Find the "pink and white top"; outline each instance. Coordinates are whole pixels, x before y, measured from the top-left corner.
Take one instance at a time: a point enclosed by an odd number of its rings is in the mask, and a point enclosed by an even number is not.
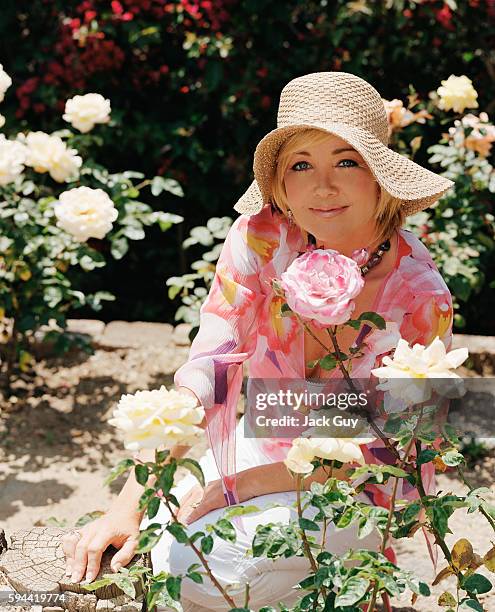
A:
[[[288,224],[284,216],[268,207],[254,215],[237,217],[229,231],[220,255],[211,289],[200,310],[200,327],[191,347],[188,361],[176,371],[174,381],[176,385],[190,388],[200,400],[206,412],[208,437],[223,483],[228,505],[237,503],[235,451],[236,408],[242,387],[243,365],[248,359],[249,375],[254,378],[305,378],[304,329],[295,317],[280,317],[282,299],[274,294],[271,284],[272,278],[278,278],[307,247],[298,226]],[[382,282],[371,309],[377,312],[388,322],[396,324],[402,337],[410,344],[419,343],[427,346],[437,335],[450,349],[453,316],[451,295],[425,246],[409,231],[400,228],[391,239],[397,241],[396,259],[393,268]],[[366,339],[367,348],[363,357],[353,360],[352,377],[369,378],[371,369],[380,366],[386,344],[382,333],[370,332]],[[375,442],[361,446],[367,463],[394,463],[394,458],[378,438]],[[285,457],[290,445],[280,437],[263,440],[263,454],[278,462]],[[365,491],[372,504],[389,507],[392,482],[385,485],[366,485]],[[434,492],[434,466],[430,462],[422,467],[427,492]],[[398,498],[414,499],[418,492],[403,480],[402,491],[398,491]],[[330,377],[341,377],[340,370],[333,370]]]

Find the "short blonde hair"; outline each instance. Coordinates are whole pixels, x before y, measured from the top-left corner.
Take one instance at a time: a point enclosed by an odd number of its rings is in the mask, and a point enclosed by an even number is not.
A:
[[[329,137],[327,132],[313,128],[298,132],[287,139],[281,147],[278,154],[276,171],[271,186],[271,198],[274,205],[287,217],[288,205],[287,195],[284,184],[284,176],[288,166],[291,155],[297,150],[305,146],[316,145],[321,143]],[[393,231],[401,227],[405,219],[403,200],[392,196],[380,186],[380,194],[376,207],[374,217],[377,229],[377,239],[379,243],[390,237]],[[306,240],[308,239],[307,232],[302,230]]]

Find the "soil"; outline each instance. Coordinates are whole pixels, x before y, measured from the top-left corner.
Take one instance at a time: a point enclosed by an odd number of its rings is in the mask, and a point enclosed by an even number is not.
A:
[[[82,515],[95,511],[104,511],[123,484],[123,479],[115,481],[109,488],[102,485],[110,469],[128,454],[115,430],[107,421],[121,395],[141,389],[173,385],[173,373],[187,358],[188,346],[148,346],[144,347],[108,350],[99,349],[92,355],[76,352],[59,358],[51,357],[37,361],[33,374],[20,376],[14,385],[13,396],[2,401],[0,417],[0,524],[7,533],[34,525],[57,524],[61,526],[73,526]],[[452,533],[446,537],[449,548],[460,537],[471,539],[475,552],[482,555],[493,545],[495,535],[485,519],[478,513],[468,514],[462,509],[455,512],[449,523]],[[434,575],[423,535],[419,532],[413,537],[395,542],[399,566],[412,570],[430,585]],[[495,501],[495,450],[491,451],[468,470],[467,475],[476,486],[488,486],[491,490],[491,502]],[[414,610],[429,612],[442,609],[437,604],[438,596],[445,590],[456,591],[452,578],[431,589],[433,595],[427,598],[422,597],[411,607],[410,596],[393,601],[395,611]],[[438,474],[438,490],[462,494],[466,491],[454,473]],[[490,597],[480,596],[486,610],[495,610],[495,591]],[[438,570],[446,565],[439,550]],[[194,454],[199,455],[204,449],[197,448]],[[480,572],[490,577],[486,569]]]

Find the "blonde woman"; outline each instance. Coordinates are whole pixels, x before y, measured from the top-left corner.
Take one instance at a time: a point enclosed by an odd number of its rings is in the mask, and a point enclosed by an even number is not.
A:
[[[181,504],[178,518],[196,531],[219,518],[225,506],[249,500],[261,510],[238,521],[235,545],[216,538],[209,560],[212,571],[222,585],[234,584],[230,592],[239,606],[243,605],[246,583],[250,583],[250,605],[253,609],[283,601],[290,606],[299,594],[292,588],[310,572],[307,558],[270,559],[247,556],[257,525],[294,519],[295,482],[283,462],[289,446],[282,438],[246,438],[242,419],[236,426],[236,408],[241,389],[244,363],[248,363],[250,378],[288,379],[339,378],[339,370],[323,371],[306,365],[324,355],[320,342],[328,337],[316,328],[309,333],[292,317],[280,317],[281,299],[272,291],[271,280],[280,277],[293,260],[309,248],[333,249],[359,262],[365,283],[355,301],[354,317],[365,311],[376,311],[387,320],[386,334],[364,328],[357,339],[355,331],[348,326],[336,336],[343,351],[366,338],[366,353],[352,364],[354,378],[366,378],[396,343],[399,334],[410,343],[428,344],[438,335],[449,348],[452,329],[452,298],[426,248],[413,234],[401,228],[405,216],[431,206],[453,183],[389,149],[387,118],[383,102],[377,91],[363,79],[344,72],[321,72],[301,76],[289,82],[281,93],[277,128],[266,135],[257,146],[254,157],[254,181],[234,207],[241,214],[230,229],[218,261],[214,281],[201,310],[200,329],[192,344],[188,360],[175,374],[175,386],[195,396],[206,412],[205,425],[210,448],[201,462],[208,483],[204,491],[191,476],[182,480],[174,490]],[[111,542],[119,549],[112,562],[123,565],[132,558],[141,517],[135,510],[142,489],[131,476],[108,514],[67,539],[65,547],[73,578],[95,578],[102,552]],[[153,569],[182,574],[197,560],[191,550],[175,541],[166,533],[152,552]],[[223,597],[207,578],[202,585],[186,579],[181,583],[184,610],[227,610]],[[343,530],[328,529],[327,550],[340,554],[351,548],[379,549],[380,537],[376,531],[359,541],[355,525]],[[368,503],[387,507],[392,493],[387,485],[368,485],[358,498]],[[366,463],[393,463],[394,459],[380,440],[361,446]],[[430,463],[422,469],[428,492],[435,489]],[[314,480],[324,482],[325,475],[316,471],[303,482],[306,489]],[[398,497],[412,499],[418,494],[405,484]],[[185,448],[174,448],[173,455],[183,455]],[[165,510],[155,520],[168,521]],[[344,478],[348,464],[336,474]],[[394,553],[390,546],[386,553],[393,561]],[[267,507],[274,502],[285,507]]]

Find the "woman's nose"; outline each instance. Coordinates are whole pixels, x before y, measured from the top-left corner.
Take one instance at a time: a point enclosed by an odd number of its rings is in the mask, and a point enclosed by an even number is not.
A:
[[[314,192],[316,196],[321,197],[327,197],[338,193],[338,188],[335,181],[333,177],[328,174],[318,176]]]

